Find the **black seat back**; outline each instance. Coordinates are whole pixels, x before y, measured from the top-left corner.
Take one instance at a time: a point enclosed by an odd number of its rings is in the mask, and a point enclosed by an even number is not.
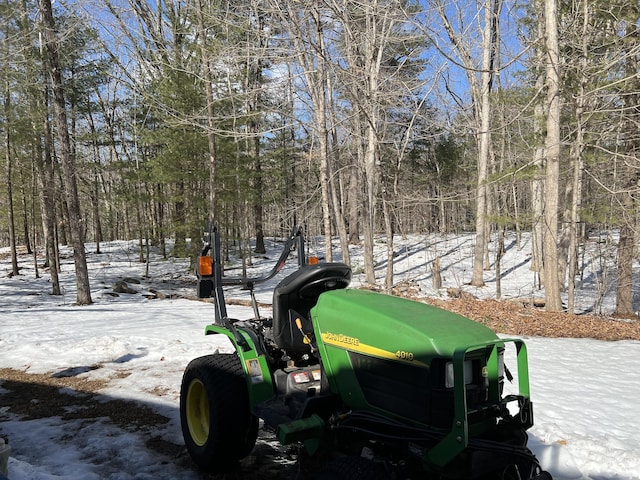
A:
[[[348,287],[351,279],[351,270],[348,265],[341,263],[322,263],[314,265],[307,265],[302,267],[282,280],[274,289],[273,302],[273,336],[278,347],[286,351],[288,355],[294,357],[310,351],[309,346],[304,343],[302,334],[296,324],[296,318],[300,318],[304,333],[311,336],[313,332],[309,310],[316,305],[319,295],[326,291]]]

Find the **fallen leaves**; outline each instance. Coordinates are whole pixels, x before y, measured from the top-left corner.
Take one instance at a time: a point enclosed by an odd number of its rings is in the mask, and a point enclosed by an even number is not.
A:
[[[612,317],[591,315],[577,315],[564,312],[548,312],[530,305],[526,306],[511,301],[481,300],[466,298],[448,299],[450,300],[426,299],[427,303],[462,315],[487,326],[498,333],[523,336],[539,336],[557,338],[589,338],[608,341],[625,340],[640,340],[640,321],[632,319],[620,319]]]

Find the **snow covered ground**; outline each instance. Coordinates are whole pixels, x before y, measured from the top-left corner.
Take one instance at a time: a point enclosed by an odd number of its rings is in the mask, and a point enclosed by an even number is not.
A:
[[[9,411],[9,405],[0,403],[0,436],[8,436],[10,443],[9,480],[174,479],[204,478],[192,466],[148,447],[151,438],[182,446],[178,406],[181,375],[190,359],[217,351],[232,351],[225,339],[203,336],[204,326],[212,320],[212,304],[182,299],[150,299],[145,295],[151,288],[165,293],[194,294],[195,286],[185,282],[193,279],[186,260],[164,260],[153,256],[148,278],[144,278],[144,266],[138,263],[135,243],[113,242],[102,246],[103,255],[89,254],[93,306],[76,307],[72,258],[65,259],[62,277],[65,293],[60,297],[49,296],[48,274],[36,280],[29,256],[21,256],[22,275],[8,279],[9,259],[3,258],[0,268],[0,366],[31,374],[64,375],[104,382],[100,392],[104,401],[117,399],[135,401],[170,419],[166,423],[131,430],[97,418],[90,422],[83,418],[64,420],[58,416],[26,420]],[[529,354],[532,396],[536,416],[529,443],[544,467],[557,479],[625,480],[640,479],[640,341],[605,342],[587,339],[526,338]],[[430,290],[430,263],[436,255],[442,255],[445,286],[461,286],[471,278],[471,236],[432,240],[420,236],[398,241],[397,280],[415,281],[427,295],[441,294]],[[511,246],[503,260],[503,296],[537,295],[524,251]],[[141,284],[129,284],[140,293],[110,296],[113,283],[126,277],[140,278]],[[248,307],[229,306],[231,317],[246,318],[253,314]],[[276,279],[256,291],[259,300],[270,303],[269,294]],[[596,293],[581,290],[585,311],[593,306]],[[487,278],[488,285],[481,293],[491,297],[494,279]],[[7,390],[0,375],[0,402]],[[594,262],[592,279],[603,278]],[[232,291],[227,297],[247,298],[242,292]],[[353,253],[356,274],[358,262],[357,251]],[[274,261],[279,252],[272,251],[268,254]]]

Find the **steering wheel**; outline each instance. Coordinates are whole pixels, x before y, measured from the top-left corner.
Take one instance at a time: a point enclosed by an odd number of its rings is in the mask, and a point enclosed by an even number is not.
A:
[[[330,277],[321,278],[310,282],[300,288],[299,294],[301,298],[308,298],[306,299],[317,298],[322,293],[328,291],[347,287],[350,281],[341,276],[328,276]]]

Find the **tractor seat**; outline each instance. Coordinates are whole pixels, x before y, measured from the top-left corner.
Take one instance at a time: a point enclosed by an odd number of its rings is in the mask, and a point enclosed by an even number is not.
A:
[[[273,302],[273,336],[277,346],[293,357],[309,352],[309,345],[304,343],[302,334],[296,324],[296,318],[300,318],[303,332],[310,337],[313,333],[309,310],[316,305],[319,295],[326,291],[345,288],[349,285],[351,278],[351,270],[348,265],[341,263],[322,263],[314,265],[306,265],[284,278],[274,289]]]

